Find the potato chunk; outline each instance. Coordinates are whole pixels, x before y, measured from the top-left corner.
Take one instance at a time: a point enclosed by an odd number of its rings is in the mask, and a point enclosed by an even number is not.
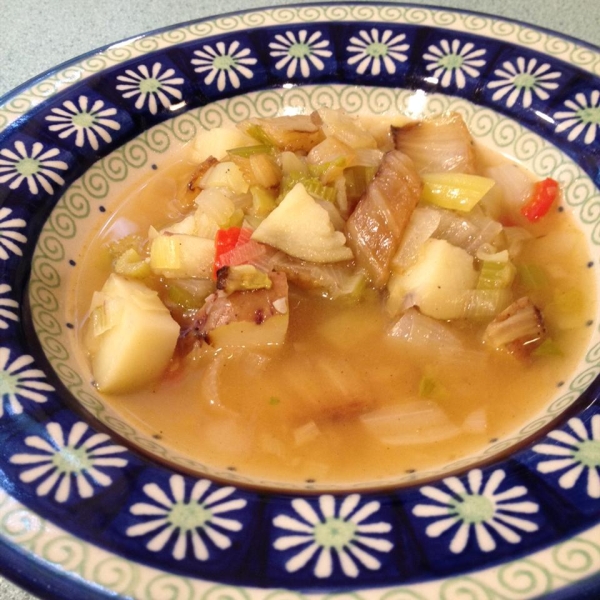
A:
[[[475,288],[477,281],[477,274],[473,265],[473,259],[465,250],[452,245],[445,240],[429,239],[423,246],[417,262],[404,273],[392,276],[388,284],[389,295],[387,307],[390,314],[397,314],[404,303],[405,297],[412,294],[414,303],[418,306],[423,314],[439,319],[449,319],[456,318],[456,299],[464,292]]]
[[[302,184],[298,182],[281,202],[257,228],[252,235],[252,239],[272,246],[281,250],[293,257],[313,262],[324,263],[351,260],[354,256],[346,244],[346,239],[343,233],[335,230],[328,212],[315,201]]]
[[[95,294],[91,309],[91,328],[88,347],[91,353],[92,370],[98,389],[106,394],[118,394],[134,390],[149,384],[163,373],[173,354],[179,334],[179,326],[159,299],[158,294],[139,282],[129,280],[113,273],[106,282],[101,292]]]

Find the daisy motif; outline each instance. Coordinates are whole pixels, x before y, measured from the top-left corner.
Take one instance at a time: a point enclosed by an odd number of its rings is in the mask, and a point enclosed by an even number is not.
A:
[[[473,78],[479,77],[480,73],[479,69],[485,65],[485,61],[481,57],[486,54],[486,49],[477,49],[473,43],[468,42],[461,46],[460,40],[454,39],[451,43],[444,39],[440,41],[438,45],[430,45],[427,52],[422,56],[427,63],[426,70],[432,72],[435,83],[440,82],[442,87],[449,87],[454,79],[458,89],[463,89],[466,84],[465,74]]]
[[[548,456],[548,460],[541,460],[537,466],[538,471],[545,474],[552,473],[562,473],[558,480],[560,487],[568,490],[573,488],[586,471],[587,473],[587,493],[591,498],[600,499],[600,415],[596,414],[590,419],[589,430],[580,418],[572,418],[567,422],[571,432],[558,430],[551,431],[548,436],[559,444],[538,444],[532,448],[537,453]]]
[[[288,78],[294,77],[299,68],[302,77],[307,78],[311,75],[311,66],[320,72],[326,67],[322,59],[332,57],[332,51],[328,49],[330,42],[322,37],[322,33],[318,31],[313,32],[310,36],[306,30],[300,30],[297,36],[291,31],[276,35],[273,42],[269,43],[270,55],[274,58],[279,58],[275,65],[276,70],[282,70],[287,66],[286,74]]]
[[[239,532],[242,528],[242,522],[223,515],[244,508],[247,503],[244,499],[232,497],[235,491],[234,487],[218,487],[205,479],[197,481],[193,486],[190,493],[186,493],[185,479],[179,475],[172,475],[169,481],[169,489],[165,490],[155,483],[146,484],[142,490],[151,501],[134,504],[130,510],[131,514],[143,518],[144,522],[129,527],[126,531],[127,536],[135,537],[153,534],[145,547],[152,552],[159,552],[174,538],[172,556],[177,560],[184,559],[190,547],[195,559],[203,561],[209,560],[212,549],[225,550],[232,545],[227,533]]]
[[[18,256],[22,256],[22,250],[16,243],[25,243],[27,240],[26,236],[14,229],[26,227],[26,222],[20,218],[9,218],[12,213],[11,209],[4,207],[0,209],[0,260],[8,260],[10,251]]]
[[[164,72],[161,62],[155,62],[150,69],[144,64],[140,65],[137,70],[127,69],[124,75],[119,75],[116,79],[122,83],[115,88],[122,92],[122,96],[127,99],[136,97],[135,108],[140,110],[147,104],[151,114],[155,115],[158,111],[159,103],[165,108],[170,108],[172,103],[171,99],[182,100],[182,93],[176,86],[182,85],[185,80],[181,77],[175,77],[176,73],[173,68],[167,68]]]
[[[24,142],[19,140],[14,145],[14,151],[7,148],[0,149],[0,184],[10,183],[10,189],[18,189],[23,182],[27,183],[30,193],[36,194],[40,191],[39,186],[50,195],[54,193],[52,182],[59,185],[64,185],[64,180],[57,171],[68,169],[67,162],[55,159],[60,153],[58,149],[52,148],[45,150],[43,144],[39,142],[34,142],[29,152]]]
[[[90,106],[89,99],[85,96],[80,96],[76,102],[69,100],[63,103],[62,107],[52,109],[52,114],[47,116],[46,120],[54,124],[49,126],[49,131],[58,132],[61,140],[75,134],[75,145],[82,148],[86,140],[95,151],[99,149],[99,138],[108,144],[113,140],[107,130],[118,131],[121,127],[119,123],[109,117],[114,117],[118,111],[114,108],[104,108],[105,104],[102,100],[97,100]]]
[[[524,108],[530,108],[535,94],[540,100],[547,100],[550,96],[549,91],[557,90],[558,84],[555,80],[561,77],[561,72],[551,71],[551,67],[548,63],[538,64],[537,59],[532,58],[528,61],[522,57],[518,57],[515,62],[505,61],[500,69],[495,69],[494,74],[499,78],[489,83],[488,88],[497,90],[492,97],[492,101],[499,101],[509,94],[506,100],[506,105],[510,108],[514,106],[518,99],[522,94],[522,103]]]
[[[273,525],[290,533],[275,540],[274,549],[281,551],[292,551],[292,555],[285,564],[286,570],[291,573],[301,570],[316,556],[313,572],[317,578],[327,578],[333,574],[335,556],[345,576],[355,578],[359,575],[360,566],[370,570],[378,570],[382,565],[375,553],[389,553],[393,548],[393,544],[382,535],[391,532],[391,525],[386,522],[372,522],[368,519],[380,509],[380,502],[372,501],[361,504],[361,495],[353,494],[344,498],[336,510],[336,499],[330,495],[320,496],[318,500],[318,512],[307,500],[297,498],[292,501],[292,506],[298,518],[279,514],[273,521]]]
[[[18,307],[18,303],[14,300],[10,298],[0,298],[0,329],[7,329],[9,326],[9,321],[15,322],[19,320],[16,310]],[[7,294],[11,292],[11,288],[8,284],[0,284],[0,296]]]
[[[50,392],[55,389],[43,380],[46,376],[42,370],[30,367],[35,360],[29,355],[23,355],[10,362],[10,350],[4,346],[0,350],[0,419],[4,414],[4,399],[8,402],[14,414],[21,414],[23,410],[22,401],[27,400],[39,403],[45,403],[47,398],[44,392]]]
[[[219,42],[214,46],[204,45],[202,49],[194,52],[195,57],[191,62],[195,67],[195,72],[205,74],[204,83],[209,86],[216,80],[218,90],[222,92],[225,88],[228,82],[237,90],[241,84],[240,76],[249,79],[253,79],[253,72],[249,67],[257,64],[257,59],[252,57],[250,49],[241,47],[240,41],[233,41],[228,48],[224,42]]]
[[[112,468],[123,468],[127,463],[127,459],[113,456],[127,451],[123,446],[112,444],[109,436],[103,433],[95,433],[84,422],[76,422],[68,433],[59,423],[53,422],[46,425],[47,436],[30,436],[25,439],[25,443],[32,451],[13,455],[9,461],[13,464],[26,466],[19,477],[22,482],[27,483],[37,482],[36,492],[38,496],[46,496],[53,491],[56,502],[65,503],[74,491],[80,498],[91,498],[99,487],[108,487],[113,480],[105,471]]]
[[[374,27],[371,31],[361,30],[358,35],[351,38],[347,50],[354,55],[348,61],[348,65],[356,65],[356,72],[361,75],[369,71],[371,75],[376,76],[380,74],[383,67],[389,75],[396,73],[396,62],[404,62],[408,59],[405,53],[409,47],[408,43],[403,43],[406,38],[405,34],[393,36],[392,30],[386,30],[382,33]]]
[[[553,116],[557,120],[562,122],[557,125],[556,132],[559,133],[571,129],[567,139],[572,142],[585,132],[584,143],[589,145],[595,141],[598,128],[600,124],[600,91],[594,89],[589,96],[581,92],[576,94],[574,98],[566,101],[564,105],[568,110],[556,112]]]
[[[449,548],[452,553],[458,554],[464,551],[473,532],[480,551],[491,552],[496,548],[497,543],[494,535],[511,544],[519,543],[522,538],[520,532],[532,533],[538,530],[538,524],[522,516],[537,513],[539,509],[538,504],[523,498],[527,495],[527,489],[523,486],[515,486],[501,491],[505,475],[503,470],[494,470],[485,483],[481,469],[476,469],[469,472],[466,485],[456,477],[447,478],[442,481],[446,489],[426,485],[420,490],[423,495],[434,502],[414,506],[413,512],[414,516],[434,519],[426,528],[425,532],[428,537],[437,538],[445,534],[451,536]]]

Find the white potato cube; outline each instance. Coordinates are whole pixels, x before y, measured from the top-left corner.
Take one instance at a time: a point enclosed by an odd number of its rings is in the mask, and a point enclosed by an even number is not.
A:
[[[139,283],[112,273],[100,293],[95,295],[92,307],[92,316],[95,311],[103,312],[105,303],[111,307],[108,326],[94,341],[94,350],[91,357],[92,371],[99,391],[109,394],[118,394],[132,391],[150,383],[160,377],[168,365],[175,348],[180,331],[179,326],[159,299],[158,294]]]
[[[172,235],[159,235],[152,240],[150,250],[150,266],[153,272],[169,278],[211,278],[215,254],[214,240],[199,237],[194,235],[174,234]]]
[[[393,274],[388,283],[388,311],[393,314],[397,314],[405,303],[405,299],[410,295],[423,314],[440,319],[449,319],[456,318],[457,310],[457,297],[467,290],[474,289],[477,283],[478,276],[473,264],[473,258],[464,249],[454,246],[445,240],[429,239],[423,246],[416,263],[406,271],[400,274]]]
[[[210,168],[202,178],[200,184],[202,188],[226,188],[237,194],[245,194],[249,189],[249,185],[244,178],[238,166],[234,162],[226,161],[217,164]]]
[[[256,145],[257,141],[240,130],[233,127],[217,127],[212,129],[201,132],[194,140],[194,150],[193,157],[195,161],[202,162],[211,156],[221,161],[226,155],[229,150],[241,147]]]
[[[318,204],[301,183],[297,183],[282,201],[259,225],[252,235],[252,239],[275,247],[294,257],[312,262],[323,263],[351,260],[353,256],[351,249],[346,245],[346,236],[341,232],[335,230],[329,214],[323,207]]]

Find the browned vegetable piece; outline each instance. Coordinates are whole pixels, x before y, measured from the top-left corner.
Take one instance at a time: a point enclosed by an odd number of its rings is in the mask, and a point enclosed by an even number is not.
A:
[[[514,302],[492,320],[485,330],[484,339],[495,348],[504,349],[521,359],[526,359],[544,340],[546,336],[546,331],[541,311],[532,302],[529,297],[522,297]]]
[[[410,123],[402,127],[391,127],[392,135],[395,148],[407,154],[413,161],[419,173],[458,172],[472,174],[476,171],[474,143],[469,131],[461,115],[457,113],[450,113],[441,116]]]
[[[193,173],[188,184],[188,189],[191,191],[201,191],[200,182],[209,169],[215,165],[219,162],[217,159],[212,156],[210,156],[202,162],[198,166]]]
[[[274,157],[266,153],[258,153],[247,157],[232,155],[228,155],[228,159],[235,163],[240,170],[246,182],[251,186],[259,186],[265,188],[274,188],[280,184],[282,175],[281,169]]]
[[[284,116],[267,119],[251,119],[245,125],[245,132],[255,138],[257,132],[256,127],[260,128],[260,138],[264,135],[266,139],[258,139],[260,143],[270,142],[280,150],[285,151],[308,153],[314,146],[324,140],[324,134],[319,123],[309,115],[298,115],[294,116]]]
[[[179,347],[184,351],[189,351],[196,341],[203,340],[217,347],[232,346],[243,347],[252,346],[275,345],[283,342],[287,328],[289,315],[288,302],[288,286],[285,273],[270,273],[271,287],[253,290],[237,291],[227,294],[221,291],[208,297],[203,307],[193,315],[191,326],[183,332]]]
[[[419,201],[422,185],[421,181],[410,158],[398,150],[394,150],[385,154],[379,169],[358,203],[356,208],[346,223],[347,240],[360,266],[366,269],[376,287],[381,288],[385,286],[390,275],[391,262],[399,246],[406,227],[414,209]]]

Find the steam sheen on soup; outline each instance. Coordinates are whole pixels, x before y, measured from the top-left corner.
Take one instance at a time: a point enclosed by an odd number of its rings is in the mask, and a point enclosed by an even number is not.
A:
[[[475,144],[460,115],[450,114],[417,122],[405,119],[369,121],[324,108],[310,115],[250,120],[235,127],[205,131],[168,166],[159,168],[115,203],[118,208],[85,249],[74,294],[83,344],[99,391],[125,421],[195,461],[252,478],[290,484],[374,484],[408,473],[427,471],[478,452],[515,431],[542,409],[576,365],[588,338],[595,300],[586,241],[561,203],[559,186],[551,179],[540,181],[517,165]]]

